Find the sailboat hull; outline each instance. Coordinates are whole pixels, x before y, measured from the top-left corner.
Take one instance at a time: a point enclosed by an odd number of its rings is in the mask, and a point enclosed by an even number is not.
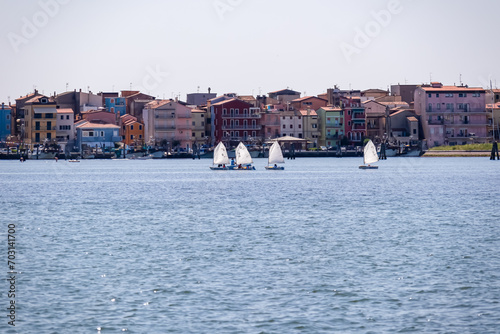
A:
[[[370,166],[363,165],[359,166],[359,169],[378,169],[378,166]]]
[[[265,169],[268,170],[284,170],[285,168],[281,166],[265,166]]]
[[[212,170],[229,170],[229,168],[225,167],[213,167],[213,166],[209,168]]]

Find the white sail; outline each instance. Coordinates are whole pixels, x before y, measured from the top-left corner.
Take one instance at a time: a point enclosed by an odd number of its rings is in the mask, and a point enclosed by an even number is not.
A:
[[[369,164],[377,162],[379,159],[376,148],[372,141],[370,139],[369,142],[365,145],[364,150],[364,162],[365,164]]]
[[[229,164],[229,160],[226,149],[225,145],[221,142],[219,142],[214,151],[213,163],[214,165],[225,164]]]
[[[253,163],[252,157],[251,156],[245,145],[241,142],[240,142],[235,151],[236,159],[236,164],[239,165],[244,165]]]
[[[269,150],[269,154],[268,163],[269,165],[279,163],[285,163],[281,148],[277,140],[272,145]]]

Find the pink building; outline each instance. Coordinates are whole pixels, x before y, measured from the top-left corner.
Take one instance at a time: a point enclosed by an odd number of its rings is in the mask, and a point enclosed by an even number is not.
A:
[[[461,145],[469,143],[485,142],[488,140],[487,135],[487,119],[485,94],[485,90],[481,88],[474,88],[466,86],[444,86],[438,82],[434,82],[430,85],[426,85],[419,87],[415,90],[415,110],[416,114],[421,116],[421,120],[424,134],[429,148],[442,145]]]
[[[166,141],[168,146],[172,148],[179,146],[187,149],[191,148],[192,140],[192,126],[191,109],[180,102],[170,99],[168,100],[154,100],[146,104],[143,110],[143,118],[145,129],[145,138],[154,140],[156,142],[161,144],[162,141]]]

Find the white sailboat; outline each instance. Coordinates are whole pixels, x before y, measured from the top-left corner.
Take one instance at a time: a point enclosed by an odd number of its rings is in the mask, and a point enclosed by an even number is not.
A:
[[[364,151],[364,165],[359,166],[360,169],[378,169],[378,166],[375,166],[369,165],[376,162],[379,161],[379,156],[378,158],[377,150],[375,146],[371,140],[370,139],[366,145],[365,144]]]
[[[233,169],[238,170],[255,170],[255,167],[251,165],[253,162],[252,158],[248,150],[245,145],[241,142],[240,142],[235,151],[236,164],[236,168]]]
[[[285,163],[281,148],[277,140],[272,145],[269,150],[268,165],[264,167],[268,170],[284,170],[284,166],[279,166],[276,164],[281,163]]]
[[[226,149],[225,145],[221,142],[219,142],[214,151],[213,160],[213,166],[210,167],[210,169],[215,170],[228,170],[227,164],[228,165],[229,164],[229,160]]]

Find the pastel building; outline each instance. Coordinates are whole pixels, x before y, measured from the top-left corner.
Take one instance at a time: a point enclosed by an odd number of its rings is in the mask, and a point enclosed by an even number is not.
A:
[[[0,141],[6,141],[7,137],[11,135],[12,131],[12,111],[10,107],[5,105],[4,103],[1,104],[0,113]]]
[[[93,123],[83,120],[75,123],[76,131],[76,145],[82,153],[85,148],[93,148],[98,147],[103,149],[108,148],[113,148],[116,142],[121,142],[122,138],[119,134],[119,126],[111,124]]]
[[[108,97],[106,98],[105,99],[105,107],[108,112],[114,113],[120,115],[118,116],[122,116],[127,113],[126,112],[126,98],[124,97]]]
[[[307,140],[317,146],[320,133],[318,123],[318,113],[314,110],[309,108],[305,110],[299,110],[300,115],[302,118],[303,138]]]
[[[148,140],[148,138],[145,138],[144,131],[144,125],[138,121],[136,117],[128,114],[124,114],[126,115],[121,116],[119,121],[120,129],[120,134],[123,138],[123,142],[127,145],[132,146],[132,145],[137,147],[145,144]]]
[[[488,140],[486,102],[484,89],[465,86],[444,86],[438,82],[434,82],[429,85],[418,87],[415,91],[415,113],[420,116],[424,135],[427,141],[427,147],[431,147],[443,145],[461,145],[474,142],[485,142]]]
[[[37,96],[25,102],[24,108],[24,122],[23,137],[28,145],[41,144],[46,141],[56,140],[56,128],[57,106],[54,100],[45,96]]]
[[[57,109],[56,124],[56,138],[58,143],[61,147],[61,151],[66,151],[66,147],[68,144],[70,149],[74,144],[75,135],[74,120],[74,111],[69,108],[61,109]]]
[[[319,120],[320,133],[318,141],[318,145],[323,146],[336,146],[345,134],[344,112],[341,108],[328,106],[319,108],[316,112],[318,116]]]
[[[145,138],[151,138],[156,142],[166,141],[168,146],[173,147],[177,146],[189,149],[192,144],[192,122],[191,109],[183,104],[170,98],[169,100],[154,100],[146,104],[143,110],[143,118],[145,129]]]
[[[208,144],[208,137],[210,133],[207,129],[208,125],[207,122],[208,114],[206,110],[196,108],[191,110],[192,130],[192,139],[193,143],[202,144]]]

